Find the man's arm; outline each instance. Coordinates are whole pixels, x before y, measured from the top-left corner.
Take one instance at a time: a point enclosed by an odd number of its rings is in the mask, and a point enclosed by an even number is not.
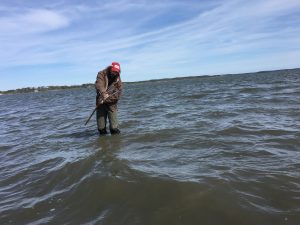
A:
[[[103,96],[106,92],[106,87],[104,77],[105,73],[104,75],[104,71],[100,71],[97,75],[96,81],[95,83],[95,87],[98,93],[102,95]]]
[[[109,94],[109,97],[106,101],[105,99],[105,103],[112,104],[116,104],[120,98],[122,92],[123,86],[121,82],[119,82],[113,85],[115,86],[112,88],[111,89],[108,94]]]

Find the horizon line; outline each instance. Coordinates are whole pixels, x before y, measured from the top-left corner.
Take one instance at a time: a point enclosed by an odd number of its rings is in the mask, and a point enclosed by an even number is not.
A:
[[[280,71],[291,70],[299,70],[300,68],[285,68],[285,69],[265,70],[255,71],[251,72],[237,73],[228,73],[222,74],[202,75],[193,75],[181,76],[177,76],[168,78],[162,78],[145,80],[133,81],[126,81],[122,83],[136,83],[149,82],[166,80],[181,79],[189,78],[206,77],[222,76],[233,75],[239,75],[252,74],[270,72]],[[13,89],[4,90],[0,90],[0,92],[14,91],[29,88],[34,88],[32,89],[44,87],[46,88],[49,87],[72,87],[86,85],[91,85],[95,83],[82,83],[82,84],[62,85],[52,85],[38,86],[24,87]]]

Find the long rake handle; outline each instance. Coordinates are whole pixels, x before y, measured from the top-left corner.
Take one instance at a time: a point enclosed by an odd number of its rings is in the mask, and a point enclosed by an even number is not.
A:
[[[87,124],[88,123],[95,112],[97,108],[96,106],[95,108],[85,123],[86,126]]]

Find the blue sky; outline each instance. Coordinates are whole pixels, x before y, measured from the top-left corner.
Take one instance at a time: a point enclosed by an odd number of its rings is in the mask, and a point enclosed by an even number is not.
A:
[[[213,1],[209,0],[147,0],[135,1],[131,0],[97,1],[62,0],[54,1],[32,0],[28,1],[14,0],[0,0],[0,90],[51,85],[68,85],[94,82],[97,72],[107,66],[113,61],[121,62],[123,81],[135,81],[183,76],[237,73],[300,67],[300,0],[254,0],[250,1],[234,0]]]

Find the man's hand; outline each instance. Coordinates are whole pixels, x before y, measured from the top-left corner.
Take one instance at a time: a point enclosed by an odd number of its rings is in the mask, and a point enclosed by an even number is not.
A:
[[[103,96],[103,101],[104,101],[110,96],[106,93],[104,93]]]

